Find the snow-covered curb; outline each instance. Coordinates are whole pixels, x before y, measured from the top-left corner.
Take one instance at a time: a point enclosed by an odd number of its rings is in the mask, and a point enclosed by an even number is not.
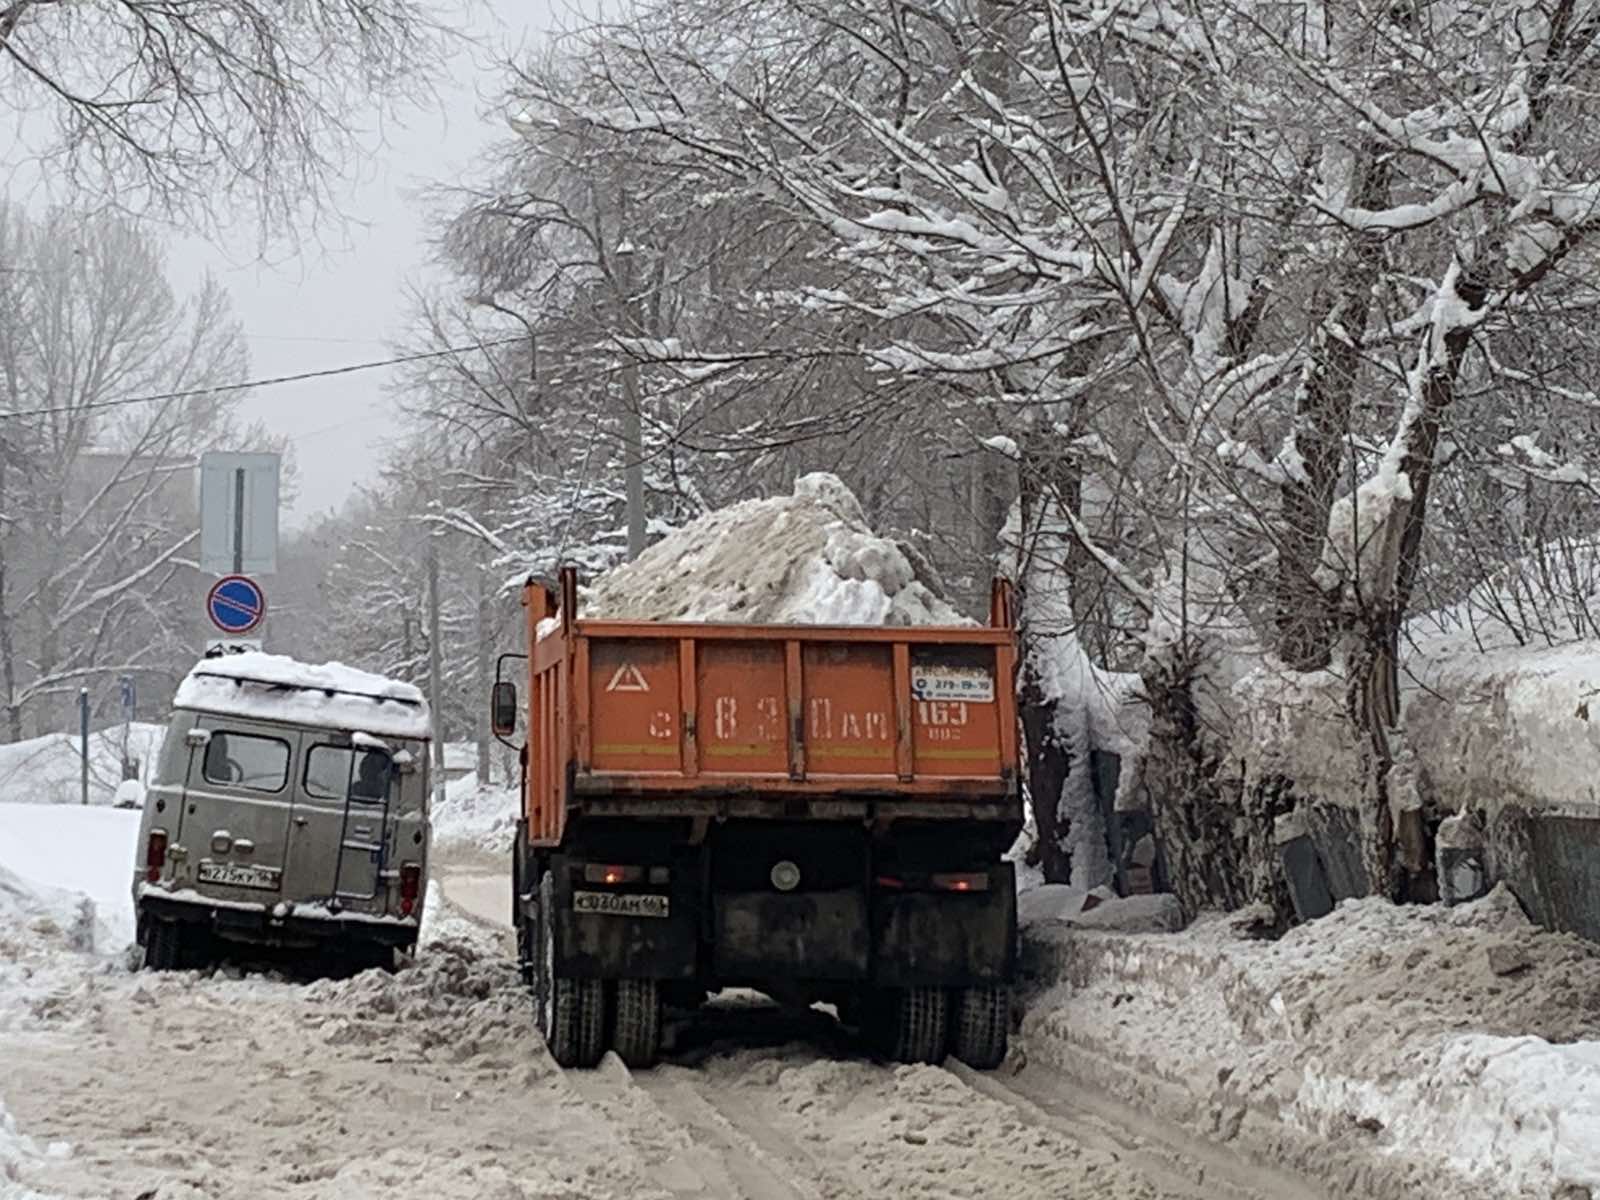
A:
[[[1040,922],[1024,931],[1024,970],[1036,987],[1023,1027],[1028,1054],[1203,1133],[1366,1196],[1403,1198],[1584,1197],[1600,1186],[1600,1040],[1600,1018],[1600,953],[1569,938],[1533,932],[1503,892],[1469,909],[1399,909],[1377,900],[1357,901],[1275,943],[1245,941],[1221,920],[1178,934],[1122,934]]]

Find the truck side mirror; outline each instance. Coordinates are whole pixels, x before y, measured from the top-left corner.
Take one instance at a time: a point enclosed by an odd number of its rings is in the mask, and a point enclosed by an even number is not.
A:
[[[508,736],[515,732],[517,719],[517,691],[514,683],[507,681],[497,681],[493,686],[491,702],[491,726],[494,733],[499,736]]]

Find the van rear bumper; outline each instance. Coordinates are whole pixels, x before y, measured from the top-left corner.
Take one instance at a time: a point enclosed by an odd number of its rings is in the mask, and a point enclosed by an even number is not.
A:
[[[309,945],[343,941],[408,948],[417,941],[419,923],[417,918],[376,917],[357,913],[331,913],[321,906],[307,906],[312,912],[290,910],[278,916],[275,907],[211,899],[192,891],[172,896],[156,889],[143,889],[137,902],[141,928],[146,917],[206,926],[218,935],[267,944]]]

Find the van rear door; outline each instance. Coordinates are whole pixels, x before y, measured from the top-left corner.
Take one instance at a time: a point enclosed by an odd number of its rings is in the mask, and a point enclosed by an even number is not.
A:
[[[393,762],[387,750],[367,739],[355,745],[347,735],[307,731],[304,770],[294,798],[293,826],[285,887],[285,898],[300,900],[370,901],[378,897],[390,834],[390,794],[394,780]],[[356,908],[372,908],[356,902]]]
[[[276,726],[228,717],[202,715],[194,726],[210,735],[204,746],[192,755],[186,786],[179,807],[175,842],[183,847],[191,864],[188,880],[207,897],[272,905],[280,899],[291,814],[292,783],[299,754],[299,733]]]

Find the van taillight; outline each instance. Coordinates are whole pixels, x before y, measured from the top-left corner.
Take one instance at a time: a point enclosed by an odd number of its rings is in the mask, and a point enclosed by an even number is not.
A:
[[[400,866],[400,911],[402,916],[410,916],[414,910],[420,887],[421,869],[419,864],[408,862]]]
[[[146,857],[146,880],[153,882],[159,879],[165,863],[168,840],[167,833],[162,830],[152,830],[148,837]]]

